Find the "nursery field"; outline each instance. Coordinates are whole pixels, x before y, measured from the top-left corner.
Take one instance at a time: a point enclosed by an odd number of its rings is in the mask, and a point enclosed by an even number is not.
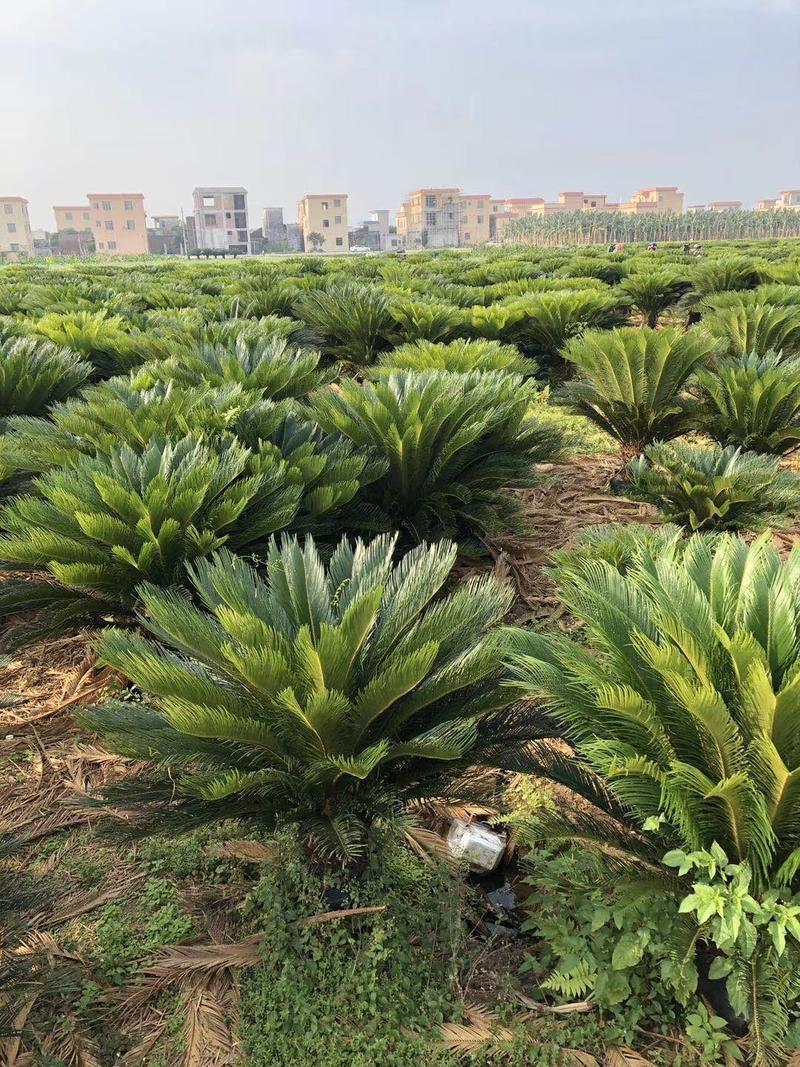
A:
[[[5,1067],[453,1067],[457,1064],[562,1067],[800,1065],[800,548],[800,245],[789,239],[625,247],[515,247],[371,257],[37,262],[0,265],[0,1062]]]

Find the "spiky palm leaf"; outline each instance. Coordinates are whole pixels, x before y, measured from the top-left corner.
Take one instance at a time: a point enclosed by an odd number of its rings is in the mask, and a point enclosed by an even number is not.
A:
[[[800,550],[783,561],[765,534],[750,546],[732,534],[712,538],[696,534],[687,541],[642,542],[623,574],[610,561],[587,558],[557,576],[559,597],[583,626],[581,635],[568,638],[515,631],[511,672],[517,689],[544,699],[557,729],[576,747],[572,767],[561,763],[561,778],[572,778],[581,796],[587,793],[586,782],[596,781],[593,805],[612,815],[613,823],[594,815],[595,848],[612,841],[636,856],[657,857],[673,846],[690,851],[719,842],[732,860],[749,862],[759,886],[796,883],[800,863],[800,750],[796,693],[800,682]],[[580,809],[571,815],[579,825],[585,816]],[[641,833],[647,819],[659,828]],[[554,834],[561,815],[551,812]]]
[[[436,601],[456,557],[453,544],[422,545],[393,565],[396,538],[385,536],[368,543],[341,541],[326,569],[310,537],[303,548],[291,538],[269,548],[266,582],[245,562],[225,552],[190,567],[192,583],[205,612],[177,594],[144,585],[142,624],[160,644],[126,631],[106,631],[99,646],[101,659],[135,681],[153,703],[132,705],[114,701],[84,713],[83,720],[117,750],[160,761],[149,782],[130,782],[125,797],[192,823],[235,815],[273,824],[277,820],[299,821],[315,849],[346,862],[362,854],[370,821],[425,787],[432,773],[452,765],[451,776],[477,757],[482,719],[509,701],[499,681],[498,623],[510,604],[511,593],[492,578],[474,579]]]
[[[389,309],[391,316],[397,324],[401,341],[408,342],[423,340],[433,342],[447,340],[455,335],[464,322],[465,316],[463,311],[454,305],[433,299],[421,299],[395,298],[391,303]]]
[[[615,294],[594,290],[569,290],[560,292],[541,293],[510,300],[507,305],[519,317],[508,339],[518,342],[525,352],[543,360],[555,361],[563,353],[563,348],[571,340],[592,329],[607,329],[621,324],[627,319],[627,308]]]
[[[49,597],[68,612],[70,601],[64,590],[73,591],[76,612],[131,613],[136,603],[136,585],[145,579],[164,586],[183,582],[185,563],[208,554],[226,543],[237,548],[265,542],[272,532],[288,527],[298,513],[304,487],[302,471],[286,462],[273,445],[254,453],[232,438],[209,445],[188,436],[176,442],[156,438],[140,453],[126,445],[47,473],[34,482],[35,493],[14,498],[0,511],[0,558],[6,567],[49,571],[63,588],[29,582],[6,582],[0,589],[0,613],[7,615],[46,604]]]
[[[510,374],[396,371],[378,382],[360,385],[351,380],[312,395],[311,404],[319,422],[327,431],[342,433],[358,447],[372,448],[388,462],[388,472],[365,491],[365,498],[378,506],[391,524],[403,527],[413,538],[482,532],[520,523],[520,507],[507,490],[532,485],[536,477],[533,464],[561,456],[563,444],[562,434],[528,415],[536,386]]]
[[[645,324],[649,327],[655,328],[662,313],[677,303],[681,297],[690,287],[690,283],[684,275],[665,267],[637,271],[629,274],[615,290],[627,297],[633,307],[643,315]]]
[[[563,386],[559,399],[590,419],[628,448],[639,450],[654,439],[675,437],[693,427],[697,410],[697,403],[686,391],[687,382],[714,350],[714,343],[707,333],[697,329],[684,332],[669,328],[654,330],[644,327],[591,332],[571,342],[563,351],[564,358],[576,366],[579,377]]]
[[[37,415],[45,411],[49,405],[65,398],[75,391],[86,381],[93,369],[91,365],[79,359],[75,353],[49,342],[22,337],[0,342],[0,428],[8,415]]]
[[[720,444],[734,444],[753,451],[785,455],[800,446],[800,361],[785,360],[777,353],[769,352],[762,356],[746,355],[738,359],[721,361],[712,368],[699,371],[696,379],[703,392],[705,412],[702,427]]]
[[[772,350],[787,358],[800,353],[800,305],[775,306],[767,304],[752,304],[744,302],[738,306],[728,306],[704,315],[703,325],[711,335],[719,340],[719,350],[726,355],[737,357],[753,354],[761,356]]]
[[[296,313],[300,318],[319,333],[328,352],[341,359],[360,365],[370,364],[380,349],[386,345],[386,338],[393,326],[389,300],[379,289],[347,283],[329,289],[310,291],[297,302]]]
[[[778,469],[778,458],[753,452],[744,452],[736,446],[708,447],[676,443],[655,443],[629,465],[630,484],[625,491],[627,496],[654,504],[666,520],[677,523],[692,531],[743,529],[760,530],[767,526],[786,526],[800,513],[800,479],[793,471]]]
[[[383,376],[395,370],[431,371],[438,370],[460,373],[499,371],[530,376],[536,373],[538,367],[535,361],[522,356],[514,345],[504,345],[497,341],[481,339],[459,339],[446,343],[435,343],[431,341],[420,340],[413,344],[406,344],[382,354],[371,372],[373,376]]]
[[[136,348],[125,322],[121,316],[108,315],[105,311],[87,311],[50,312],[31,323],[31,331],[35,334],[46,338],[59,346],[70,349],[93,365],[97,374],[104,377],[125,371],[142,363],[147,357],[147,353]]]

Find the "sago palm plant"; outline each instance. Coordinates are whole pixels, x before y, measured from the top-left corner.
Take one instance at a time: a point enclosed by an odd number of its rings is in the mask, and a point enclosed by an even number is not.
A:
[[[120,316],[109,315],[104,311],[51,312],[30,323],[30,332],[45,338],[62,347],[68,348],[93,365],[98,376],[105,377],[125,371],[142,363],[147,357],[147,352],[136,348],[124,319]]]
[[[567,290],[567,291],[536,294],[514,300],[508,306],[516,313],[521,313],[510,338],[520,344],[524,351],[535,357],[552,362],[562,354],[564,346],[572,339],[591,329],[607,329],[624,323],[627,317],[627,307],[617,296],[603,291],[587,290]]]
[[[324,381],[325,377],[318,368],[320,354],[312,350],[292,347],[284,336],[254,337],[241,334],[228,344],[201,342],[188,350],[181,348],[173,355],[142,369],[136,380],[144,381],[148,379],[178,382],[185,385],[207,385],[219,387],[237,383],[260,398],[277,400],[305,395]]]
[[[778,457],[743,451],[735,446],[695,446],[679,443],[655,443],[629,465],[630,482],[625,491],[627,496],[653,504],[666,520],[679,524],[692,531],[744,529],[758,530],[768,526],[786,526],[800,513],[800,478],[791,471],[778,468]]]
[[[755,911],[767,906],[775,916],[797,887],[800,868],[800,756],[797,691],[800,684],[800,551],[783,561],[766,535],[751,545],[728,533],[715,538],[700,535],[660,545],[642,544],[623,575],[611,562],[589,559],[557,577],[559,597],[582,627],[571,637],[515,630],[511,672],[517,691],[543,701],[552,731],[568,742],[534,742],[529,748],[530,768],[568,788],[579,801],[539,811],[533,829],[538,842],[593,851],[609,879],[675,908],[674,961],[684,972],[694,969],[694,945],[706,935],[676,903],[693,889],[689,863],[677,872],[661,860],[701,850],[720,861],[719,849],[749,877]],[[792,1005],[791,955],[784,957],[764,926],[762,937],[751,925],[752,940],[726,960],[735,1007],[748,1017],[752,1058],[761,1065],[779,1053]],[[712,895],[714,915],[734,916],[736,901],[726,901],[720,888]],[[740,917],[733,935],[748,924]]]
[[[703,327],[720,342],[719,349],[722,354],[735,357],[740,357],[748,354],[763,355],[772,350],[786,357],[800,354],[800,305],[775,306],[766,304],[753,304],[743,303],[737,307],[729,306],[711,312],[703,317]]]
[[[703,429],[722,445],[733,444],[752,451],[782,455],[794,451],[800,444],[800,361],[784,360],[776,353],[769,352],[762,356],[747,355],[738,359],[721,361],[711,368],[698,371],[697,380],[702,391],[704,406]]]
[[[632,307],[642,314],[645,325],[655,329],[662,313],[677,303],[690,286],[689,281],[684,276],[668,267],[645,269],[629,274],[615,290],[627,297]]]
[[[448,340],[459,332],[465,321],[465,314],[460,308],[436,299],[413,299],[396,297],[391,302],[389,308],[392,317],[397,325],[397,331],[402,342],[412,342],[418,340],[426,340],[432,342]]]
[[[497,341],[480,339],[457,339],[447,343],[437,343],[421,340],[413,344],[405,344],[381,355],[371,373],[377,376],[389,374],[394,370],[433,371],[438,370],[459,373],[502,371],[529,376],[536,373],[538,366],[535,361],[522,356],[514,345],[504,344]]]
[[[113,794],[178,827],[236,816],[272,826],[279,822],[297,822],[313,849],[325,858],[349,863],[363,855],[373,821],[400,816],[404,799],[433,795],[469,763],[479,763],[483,720],[510,700],[500,683],[501,642],[496,626],[510,605],[511,593],[492,578],[473,579],[437,600],[457,554],[453,544],[421,545],[395,564],[396,538],[385,536],[368,543],[341,541],[326,568],[310,538],[303,548],[292,538],[270,546],[265,580],[245,562],[225,552],[189,568],[195,592],[205,611],[171,592],[143,585],[141,623],[156,641],[118,630],[105,631],[99,647],[100,658],[140,686],[150,703],[132,704],[114,701],[86,712],[82,719],[116,750],[159,762],[152,774],[134,779]]]
[[[74,392],[87,380],[93,369],[91,365],[81,360],[74,352],[59,347],[50,342],[21,337],[0,342],[0,431],[7,417],[13,415],[40,415],[53,403],[64,399]]]
[[[379,350],[386,346],[386,338],[393,328],[394,321],[390,312],[390,302],[380,289],[347,283],[326,290],[318,289],[307,293],[296,302],[296,315],[321,335],[325,349],[337,358],[358,365],[370,364]]]
[[[579,413],[588,417],[623,445],[625,449],[636,452],[652,441],[678,436],[695,426],[697,403],[686,390],[687,382],[714,350],[714,343],[708,334],[696,329],[685,332],[670,328],[658,330],[628,327],[607,331],[592,331],[571,342],[563,351],[564,358],[576,367],[577,377],[563,386],[560,399]]]
[[[311,396],[311,406],[324,430],[342,433],[358,447],[374,449],[388,463],[388,471],[363,493],[380,511],[391,526],[402,526],[413,539],[471,534],[518,526],[521,520],[520,506],[509,490],[535,484],[535,463],[561,457],[564,441],[559,431],[539,422],[528,413],[535,394],[535,385],[511,374],[396,371],[379,381],[362,385],[350,380]]]
[[[54,604],[57,610],[31,628],[30,633],[59,627],[74,617],[89,615],[130,614],[136,606],[136,585],[145,580],[164,586],[183,583],[185,564],[226,544],[237,549],[264,544],[272,533],[289,527],[300,509],[305,487],[303,470],[286,462],[273,445],[254,453],[233,438],[209,443],[188,436],[175,441],[155,438],[142,452],[123,444],[95,457],[83,457],[74,464],[53,470],[34,481],[32,493],[15,497],[0,510],[0,560],[5,568],[49,572],[57,582],[9,581],[0,587],[0,613],[5,616]],[[341,490],[352,497],[352,483],[345,482]]]

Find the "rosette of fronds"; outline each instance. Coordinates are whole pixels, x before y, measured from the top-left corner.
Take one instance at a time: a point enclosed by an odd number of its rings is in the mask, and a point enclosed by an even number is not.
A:
[[[625,491],[627,496],[653,504],[666,520],[679,524],[692,531],[725,530],[756,530],[790,525],[800,511],[800,478],[792,471],[778,468],[779,457],[744,451],[735,446],[696,446],[672,442],[653,444],[628,466],[630,482]]]
[[[157,381],[147,389],[135,374],[128,378],[115,378],[88,388],[81,397],[74,397],[52,408],[47,418],[15,417],[8,420],[7,432],[0,440],[0,462],[19,473],[42,473],[55,466],[76,463],[83,455],[109,454],[117,445],[126,444],[141,452],[154,437],[175,437],[201,434],[210,437],[234,430],[242,414],[260,406],[257,394],[246,392],[239,383],[217,388],[206,386],[182,387],[172,382]],[[279,410],[285,414],[290,404],[286,401]]]
[[[692,376],[714,351],[714,340],[700,329],[684,331],[671,328],[657,329],[628,327],[607,331],[592,331],[568,344],[561,354],[576,367],[577,377],[562,387],[560,400],[593,421],[628,449],[638,451],[651,441],[678,436],[696,425],[698,404],[685,388]]]
[[[392,332],[394,325],[389,299],[379,288],[349,283],[340,283],[328,289],[315,289],[300,297],[296,303],[295,314],[321,337],[325,351],[338,359],[358,365],[367,365],[373,361],[377,352],[386,346],[386,338]]]
[[[188,437],[175,441],[155,438],[142,452],[123,444],[97,457],[85,457],[70,466],[54,469],[34,481],[32,493],[16,496],[0,510],[0,559],[5,569],[49,572],[55,581],[8,581],[0,587],[0,613],[6,616],[29,610],[47,609],[25,634],[53,631],[85,615],[128,615],[136,608],[136,585],[145,580],[164,586],[184,583],[185,564],[225,545],[238,550],[263,545],[272,533],[290,526],[300,507],[304,489],[303,472],[284,461],[274,446],[255,453],[231,437],[207,443]]]
[[[623,324],[627,318],[627,306],[613,293],[591,290],[567,290],[559,292],[542,293],[511,300],[506,306],[519,316],[508,338],[519,343],[525,352],[544,361],[555,361],[567,342],[591,329],[608,329]]]
[[[740,290],[723,291],[706,296],[702,301],[701,310],[710,311],[731,307],[739,308],[754,305],[795,306],[800,305],[800,285],[783,285],[775,283],[765,283],[752,290],[738,291]]]
[[[776,305],[743,303],[738,306],[730,305],[710,312],[703,317],[703,326],[713,336],[719,340],[719,350],[728,356],[761,355],[774,351],[785,357],[800,354],[800,305]]]
[[[224,552],[189,568],[200,608],[171,592],[148,585],[141,587],[141,624],[155,640],[119,630],[105,631],[99,649],[100,659],[131,679],[147,696],[144,704],[113,701],[84,713],[83,720],[115,750],[159,761],[155,769],[113,790],[108,799],[142,805],[147,827],[162,818],[171,827],[189,827],[205,821],[244,817],[266,825],[296,822],[314,850],[325,858],[349,863],[363,855],[374,822],[401,817],[406,800],[435,796],[482,755],[482,745],[501,736],[504,727],[491,728],[493,714],[510,700],[500,681],[501,650],[507,642],[496,627],[511,603],[511,593],[491,577],[474,579],[439,597],[457,554],[453,544],[422,545],[394,563],[396,539],[385,535],[368,544],[341,542],[325,567],[310,537],[303,547],[289,537],[269,548],[265,580],[241,559]]]
[[[148,356],[147,352],[136,348],[126,321],[121,316],[108,314],[104,311],[83,311],[51,312],[34,321],[30,321],[28,327],[31,333],[44,337],[61,347],[70,349],[92,364],[98,377],[106,377],[123,372],[142,363]]]
[[[576,798],[537,812],[528,833],[539,844],[577,848],[595,855],[606,878],[627,891],[675,901],[675,961],[692,969],[695,940],[708,935],[677,910],[677,900],[691,893],[697,876],[690,863],[678,870],[661,862],[668,854],[706,852],[719,863],[741,864],[757,909],[768,907],[776,918],[797,888],[800,869],[800,761],[797,690],[800,683],[800,551],[783,561],[766,535],[750,545],[730,533],[711,538],[702,534],[660,546],[643,543],[623,574],[610,561],[589,559],[557,576],[558,597],[581,626],[572,636],[515,630],[510,668],[514,689],[539,701],[558,742],[537,741],[528,747],[529,769],[558,782]],[[750,928],[749,955],[739,950],[725,961],[733,969],[728,986],[749,1021],[752,1058],[761,1064],[779,1051],[796,998],[796,950],[785,955],[764,925],[759,933]],[[706,901],[717,900],[723,920],[733,903],[718,891],[706,890]]]
[[[784,360],[777,353],[769,352],[762,356],[748,355],[736,359],[719,361],[711,368],[698,371],[697,380],[703,394],[704,408],[703,429],[722,445],[735,444],[745,449],[763,453],[784,454],[794,451],[800,444],[800,361]]]
[[[175,354],[143,369],[138,379],[145,381],[148,377],[192,386],[207,384],[215,388],[237,383],[259,398],[276,400],[303,396],[323,383],[329,375],[323,374],[318,367],[320,354],[313,350],[293,347],[283,336],[253,337],[241,332],[230,344],[202,342],[188,349],[179,344]]]
[[[697,297],[701,297],[726,290],[745,290],[755,288],[767,275],[767,265],[758,263],[748,256],[726,256],[715,259],[711,259],[698,263],[692,272],[692,288]]]
[[[397,371],[373,383],[359,384],[349,379],[312,395],[311,404],[318,421],[329,433],[340,432],[359,448],[370,447],[388,463],[387,472],[364,491],[364,498],[377,507],[391,526],[401,527],[414,539],[472,534],[521,527],[522,517],[519,501],[510,491],[536,484],[535,464],[560,458],[564,447],[561,432],[536,420],[529,412],[537,387],[514,374]]]
[[[662,313],[675,305],[690,287],[690,283],[685,276],[668,267],[644,269],[629,274],[615,290],[626,297],[632,307],[642,315],[645,325],[655,328]]]
[[[501,371],[528,376],[535,374],[539,367],[536,362],[521,355],[514,345],[501,343],[495,340],[458,338],[448,343],[420,340],[415,343],[402,345],[390,351],[381,354],[370,373],[375,376],[385,375],[395,370],[408,370],[421,372],[441,370],[456,373],[464,373]]]
[[[78,389],[87,379],[92,371],[92,366],[79,358],[74,352],[35,338],[22,337],[0,342],[0,431],[4,428],[6,417],[13,415],[37,415],[43,412],[52,404],[67,397]]]
[[[436,299],[416,299],[396,297],[390,301],[389,309],[390,313],[397,326],[397,332],[403,342],[412,342],[418,340],[426,340],[432,342],[448,340],[459,332],[465,321],[465,314],[463,309]]]

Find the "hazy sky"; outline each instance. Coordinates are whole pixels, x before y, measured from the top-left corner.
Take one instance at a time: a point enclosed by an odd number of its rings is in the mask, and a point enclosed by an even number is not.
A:
[[[553,198],[560,189],[581,189],[626,199],[641,184],[680,184],[690,203],[719,199],[754,200],[800,184],[800,0],[215,0],[0,0],[0,194],[28,197],[33,227],[53,228],[52,204],[81,201],[87,191],[142,191],[149,214],[189,212],[195,184],[241,184],[248,188],[252,227],[259,225],[262,206],[282,204],[293,221],[297,199],[306,192],[349,192],[351,225],[373,207],[396,209],[408,190],[426,185],[460,185],[465,192]]]

